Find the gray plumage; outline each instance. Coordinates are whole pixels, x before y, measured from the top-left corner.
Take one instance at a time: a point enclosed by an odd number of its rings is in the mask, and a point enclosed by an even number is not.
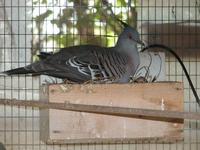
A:
[[[131,27],[127,26],[120,35],[116,44],[115,47],[109,47],[109,48],[92,45],[85,45],[62,48],[59,52],[54,54],[50,53],[45,53],[43,52],[38,56],[42,59],[39,61],[23,67],[3,72],[8,75],[17,74],[24,74],[41,75],[41,74],[69,80],[74,82],[81,83],[91,80],[101,80],[105,81],[110,80],[113,82],[125,83],[129,81],[130,76],[134,75],[135,72],[140,62],[139,58],[139,54],[137,48],[137,43],[142,44],[139,38],[139,35],[137,31]]]

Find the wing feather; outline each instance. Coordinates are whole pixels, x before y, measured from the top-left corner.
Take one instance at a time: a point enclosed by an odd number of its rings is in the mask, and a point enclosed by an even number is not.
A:
[[[69,80],[76,80],[80,82],[84,82],[88,80],[96,80],[100,79],[102,80],[112,78],[117,78],[121,77],[124,72],[124,66],[127,62],[125,56],[123,56],[119,53],[111,49],[94,46],[85,46],[81,47],[75,47],[63,49],[59,52],[50,56],[48,56],[45,60],[41,60],[39,64],[36,65],[38,66],[31,66],[44,74],[53,76],[61,78],[65,78]]]

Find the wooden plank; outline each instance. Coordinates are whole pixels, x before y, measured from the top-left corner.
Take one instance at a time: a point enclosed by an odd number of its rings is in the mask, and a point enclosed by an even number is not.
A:
[[[24,100],[8,99],[0,99],[0,105],[19,106],[37,107],[41,109],[52,109],[63,110],[68,111],[83,112],[108,115],[115,116],[143,119],[148,120],[152,120],[170,122],[176,123],[183,122],[184,119],[196,120],[200,120],[200,113],[190,112],[172,111],[162,110],[158,110],[139,108],[120,107],[93,105],[77,104],[73,104],[68,102],[62,103],[49,102],[37,101],[30,100],[28,101]]]
[[[175,123],[156,121],[145,120],[121,117],[96,114],[92,114],[80,112],[75,112],[56,110],[41,110],[41,134],[42,140],[50,144],[83,143],[92,142],[90,143],[108,142],[115,143],[121,141],[133,142],[139,139],[151,141],[169,142],[182,139],[182,135],[183,123]],[[41,91],[42,99],[44,100],[48,99],[49,102],[64,103],[66,100],[71,103],[80,104],[85,104],[107,106],[126,107],[150,109],[176,111],[183,111],[183,87],[182,83],[175,83],[159,83],[137,84],[109,84],[69,85],[54,85],[44,86]]]

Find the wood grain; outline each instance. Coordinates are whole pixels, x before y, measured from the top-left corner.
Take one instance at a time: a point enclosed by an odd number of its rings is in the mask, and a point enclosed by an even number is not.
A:
[[[41,136],[42,140],[50,144],[57,143],[61,144],[72,143],[86,143],[90,142],[94,143],[105,142],[114,143],[120,141],[126,141],[130,142],[137,141],[138,139],[142,140],[155,141],[169,142],[182,139],[183,122],[175,123],[145,120],[97,114],[56,110],[41,110],[41,121],[40,125],[41,129]],[[63,103],[67,101],[71,103],[79,104],[122,107],[151,109],[175,111],[183,111],[183,87],[182,83],[159,83],[137,84],[104,84],[98,85],[99,84],[80,85],[55,85],[43,86],[41,92],[41,100],[49,100],[49,102]]]

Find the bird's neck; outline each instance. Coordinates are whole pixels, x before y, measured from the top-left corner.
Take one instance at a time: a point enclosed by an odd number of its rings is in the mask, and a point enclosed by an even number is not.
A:
[[[120,43],[120,41],[118,41],[115,47],[116,47],[116,50],[121,53],[121,52],[125,53],[130,56],[138,56],[139,54],[137,47],[136,43],[135,45],[134,45],[127,42],[126,44],[126,41],[123,41],[123,43]]]
[[[130,59],[134,65],[135,69],[136,68],[138,67],[140,62],[140,58],[137,46],[136,44],[134,45],[130,45],[130,43],[127,43],[127,45],[124,41],[123,44],[120,44],[119,41],[116,45],[116,50],[121,53],[122,52],[126,54]]]

